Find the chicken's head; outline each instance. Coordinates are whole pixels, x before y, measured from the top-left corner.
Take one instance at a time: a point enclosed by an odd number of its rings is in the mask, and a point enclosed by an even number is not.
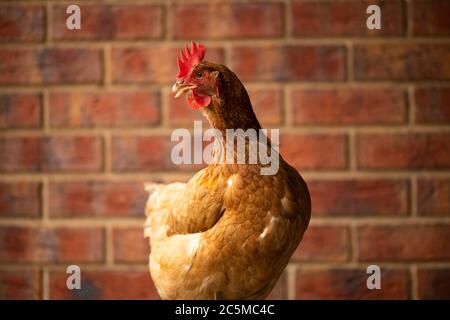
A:
[[[187,44],[184,51],[181,49],[178,57],[178,73],[176,77],[176,81],[172,88],[176,98],[186,93],[188,105],[194,109],[210,106],[213,95],[218,94],[218,78],[219,72],[211,68],[208,64],[202,63],[206,50],[204,45],[193,42],[191,50]]]

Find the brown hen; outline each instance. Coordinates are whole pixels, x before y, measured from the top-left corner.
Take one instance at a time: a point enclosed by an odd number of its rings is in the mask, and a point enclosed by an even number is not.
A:
[[[301,240],[309,222],[311,205],[307,186],[297,171],[279,156],[279,169],[274,175],[261,175],[261,168],[266,166],[259,161],[255,164],[236,164],[239,152],[244,152],[247,160],[253,151],[250,147],[250,139],[246,139],[244,149],[232,145],[234,163],[227,163],[223,152],[228,146],[224,140],[217,139],[213,152],[216,159],[186,183],[158,184],[147,184],[147,189],[151,194],[147,203],[145,233],[151,241],[150,272],[161,299],[264,299],[271,291]],[[213,128],[218,129],[225,137],[227,129],[259,130],[261,127],[254,113],[246,90],[235,74],[225,66],[202,61],[206,50],[204,46],[193,43],[191,50],[187,47],[178,60],[179,72],[173,90],[177,95],[186,94],[188,103],[192,108],[200,110]],[[266,143],[271,149],[270,140]]]

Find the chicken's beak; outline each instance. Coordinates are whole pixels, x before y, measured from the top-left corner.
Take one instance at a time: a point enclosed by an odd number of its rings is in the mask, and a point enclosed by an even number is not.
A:
[[[175,94],[175,98],[177,98],[189,90],[196,88],[196,86],[194,85],[186,85],[177,81],[172,87],[172,92],[176,93]]]

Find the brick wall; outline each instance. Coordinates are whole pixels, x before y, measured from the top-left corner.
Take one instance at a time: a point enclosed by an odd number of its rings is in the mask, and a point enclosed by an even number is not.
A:
[[[198,167],[177,167],[170,162],[169,136],[174,127],[192,127],[199,114],[189,109],[183,101],[175,101],[169,89],[176,75],[175,51],[187,40],[199,40],[208,46],[207,60],[224,63],[234,70],[249,90],[257,115],[265,127],[281,128],[281,152],[307,179],[313,200],[313,216],[309,230],[271,297],[279,299],[365,298],[450,298],[450,2],[445,0],[415,1],[300,1],[278,0],[258,2],[164,1],[81,1],[82,31],[68,31],[65,27],[67,1],[0,1],[0,298],[38,299],[79,298],[157,298],[147,270],[148,245],[142,237],[143,212],[146,196],[141,184],[145,181],[186,181]],[[65,267],[70,264],[81,265],[83,291],[67,291]],[[367,31],[365,10],[369,4],[379,4],[382,12],[382,30]],[[382,271],[382,290],[369,291],[365,286],[368,264],[380,264]]]

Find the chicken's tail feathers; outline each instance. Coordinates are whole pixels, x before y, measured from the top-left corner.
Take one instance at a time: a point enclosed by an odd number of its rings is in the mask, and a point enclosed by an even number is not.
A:
[[[161,183],[149,182],[144,184],[144,190],[148,192],[150,195],[155,191],[166,185]]]
[[[185,187],[186,183],[172,183],[168,184],[152,183],[146,183],[144,186],[145,189],[150,195],[147,201],[146,208],[146,215],[149,216],[153,211],[157,211],[169,208],[173,204],[175,199]]]
[[[166,218],[170,210],[171,204],[176,203],[175,199],[185,187],[186,183],[173,183],[167,184],[155,183],[145,183],[144,189],[150,194],[146,204],[145,213],[147,217],[144,227],[144,237],[150,237],[155,240],[163,236],[165,233]]]

